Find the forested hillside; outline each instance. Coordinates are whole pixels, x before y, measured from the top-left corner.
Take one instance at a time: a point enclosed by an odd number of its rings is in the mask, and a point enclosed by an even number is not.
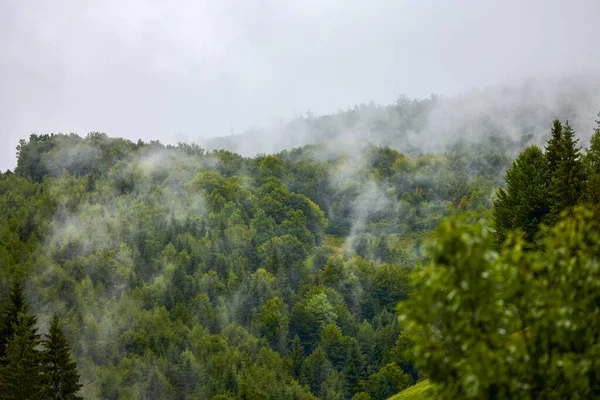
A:
[[[2,313],[2,326],[22,327],[22,331],[3,333],[2,385],[10,385],[10,354],[19,336],[24,344],[37,333],[63,332],[77,364],[83,398],[124,399],[384,399],[428,376],[437,385],[439,395],[446,398],[504,396],[541,392],[547,385],[560,394],[573,393],[574,381],[582,388],[584,397],[599,393],[596,381],[598,252],[595,210],[575,208],[580,204],[598,204],[600,133],[595,134],[587,151],[578,150],[573,130],[566,124],[548,122],[546,147],[528,146],[513,163],[513,156],[530,144],[531,136],[515,137],[491,131],[477,142],[458,142],[443,152],[415,154],[372,145],[311,145],[249,158],[224,150],[207,151],[195,145],[166,146],[158,142],[133,142],[101,133],[37,135],[19,143],[17,168],[0,175],[0,298],[8,311]],[[498,381],[517,366],[524,379]],[[11,295],[22,281],[26,301]],[[546,373],[529,378],[529,371],[539,371],[542,364],[550,367]],[[47,380],[30,384],[51,392]],[[561,220],[556,228],[539,228],[540,221],[551,226]]]

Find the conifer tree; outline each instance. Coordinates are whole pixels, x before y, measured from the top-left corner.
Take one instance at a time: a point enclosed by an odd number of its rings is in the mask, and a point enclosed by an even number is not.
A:
[[[563,141],[563,127],[561,123],[558,119],[554,119],[551,131],[551,138],[547,142],[545,149],[545,153],[551,175],[555,172],[558,166],[559,162],[561,158],[561,149]]]
[[[5,400],[45,399],[47,388],[41,354],[38,348],[40,344],[40,339],[35,327],[30,323],[36,319],[19,311],[16,324],[13,324],[14,330],[13,337],[8,340],[4,360],[4,364],[0,369],[0,399]]]
[[[498,245],[502,243],[510,231],[518,228],[524,231],[527,239],[531,241],[538,230],[540,224],[550,210],[549,193],[550,179],[549,168],[545,157],[540,148],[532,144],[519,155],[505,175],[506,185],[506,190],[499,188],[498,197],[494,202],[493,216],[495,223],[495,231],[496,241]]]
[[[76,364],[72,359],[69,345],[62,330],[59,325],[59,321],[58,316],[54,315],[50,325],[47,337],[43,344],[44,346],[43,359],[49,387],[48,399],[65,400],[78,400],[83,398],[77,395],[82,386],[79,382],[79,377]]]
[[[291,348],[289,356],[293,375],[295,378],[299,378],[301,374],[303,362],[305,358],[305,354],[299,337],[296,335],[292,341]]]
[[[321,394],[322,385],[326,380],[332,370],[332,366],[328,359],[325,351],[321,347],[317,347],[305,360],[302,369],[302,379],[303,383],[307,383],[313,393],[318,396]]]
[[[584,157],[584,162],[587,175],[587,181],[584,196],[586,201],[596,205],[600,204],[600,129],[596,129],[590,140],[589,146]]]
[[[553,161],[549,159],[552,179],[550,192],[552,198],[551,213],[551,222],[555,221],[562,210],[571,208],[580,202],[583,186],[585,182],[585,172],[581,157],[580,148],[577,147],[578,139],[575,139],[575,133],[567,121],[563,128],[561,139],[559,143],[558,159],[555,169],[551,166]]]
[[[0,322],[0,363],[3,363],[2,359],[5,357],[8,340],[13,338],[14,332],[14,328],[18,318],[18,313],[23,313],[28,319],[29,326],[33,327],[36,321],[34,317],[29,317],[29,306],[25,298],[24,291],[24,286],[21,280],[16,277],[13,281],[10,289],[8,301],[3,312],[2,319]]]
[[[359,391],[361,387],[361,382],[364,377],[364,360],[359,346],[356,340],[351,340],[347,351],[343,369],[345,389],[348,396],[349,397]]]

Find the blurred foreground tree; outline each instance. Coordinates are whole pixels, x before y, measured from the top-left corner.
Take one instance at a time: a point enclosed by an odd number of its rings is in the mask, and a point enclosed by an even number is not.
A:
[[[520,233],[511,235],[499,253],[493,252],[491,239],[482,223],[470,224],[460,218],[440,223],[430,264],[414,273],[418,289],[398,307],[405,328],[418,329],[421,339],[415,345],[413,354],[417,367],[431,378],[440,399],[470,398],[475,399],[502,398],[598,398],[600,394],[600,317],[600,291],[600,263],[597,256],[600,252],[600,217],[586,208],[576,207],[570,212],[565,212],[553,228],[544,227],[536,248],[531,250]]]

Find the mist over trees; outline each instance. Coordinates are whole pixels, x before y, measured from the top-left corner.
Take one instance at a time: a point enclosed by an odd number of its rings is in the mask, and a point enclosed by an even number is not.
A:
[[[471,90],[456,96],[439,96],[434,94],[424,99],[412,99],[404,95],[399,96],[393,104],[383,105],[372,102],[363,103],[328,115],[318,115],[309,110],[304,113],[296,113],[292,119],[261,127],[256,127],[239,134],[203,140],[201,144],[209,149],[227,149],[249,157],[264,152],[276,153],[283,150],[315,143],[325,144],[334,142],[338,147],[353,143],[361,148],[366,142],[378,146],[389,146],[406,154],[420,154],[432,152],[442,152],[452,146],[467,143],[488,143],[499,138],[507,138],[517,144],[509,156],[514,157],[526,144],[531,143],[543,146],[548,136],[548,122],[558,118],[569,121],[586,145],[595,122],[591,117],[595,114],[600,103],[600,80],[596,74],[572,74],[567,77],[539,77]]]
[[[489,123],[478,140],[455,140],[440,152],[406,151],[373,142],[340,146],[335,142],[309,145],[248,157],[226,150],[207,150],[195,144],[164,145],[157,141],[131,141],[94,132],[84,137],[73,134],[35,134],[17,144],[18,167],[0,175],[0,270],[2,387],[14,394],[14,382],[28,380],[22,398],[48,395],[53,398],[270,399],[385,399],[423,379],[429,379],[441,398],[534,397],[544,395],[593,396],[599,392],[594,383],[597,329],[594,322],[596,257],[599,130],[593,135],[587,148],[581,150],[571,124],[548,120],[542,142],[533,135],[511,135]],[[397,105],[393,112],[407,112],[405,121],[421,119],[418,109],[434,99]],[[382,121],[381,132],[394,131],[394,125]]]

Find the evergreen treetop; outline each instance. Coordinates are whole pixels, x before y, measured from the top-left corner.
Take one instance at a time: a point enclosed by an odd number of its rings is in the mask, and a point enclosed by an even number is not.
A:
[[[46,376],[43,369],[41,352],[39,351],[40,343],[40,339],[35,327],[31,324],[32,318],[24,313],[19,311],[17,319],[17,323],[13,324],[14,330],[14,336],[8,340],[6,348],[6,354],[3,359],[4,364],[0,369],[0,399],[12,400],[21,399],[45,399],[47,394]]]
[[[52,319],[46,339],[43,344],[44,346],[43,359],[48,377],[49,391],[48,399],[75,400],[84,399],[76,394],[82,386],[79,382],[79,377],[76,364],[72,359],[70,352],[70,347],[60,326],[58,317],[55,314]]]

